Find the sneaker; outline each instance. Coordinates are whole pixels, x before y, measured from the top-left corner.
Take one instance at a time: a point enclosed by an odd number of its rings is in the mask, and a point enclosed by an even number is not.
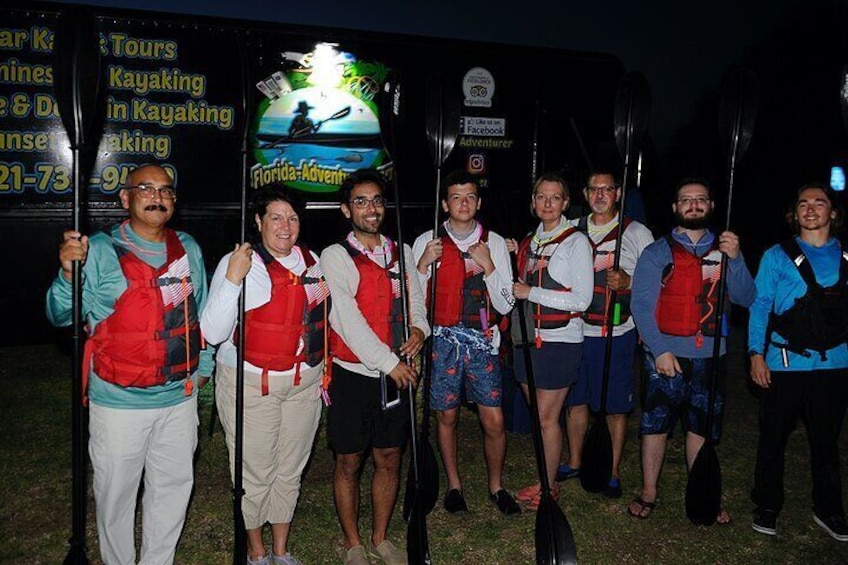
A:
[[[393,543],[386,539],[379,545],[371,549],[370,556],[379,559],[386,565],[408,565],[408,562],[406,553],[399,550]]]
[[[271,556],[270,552],[256,559],[251,559],[248,554],[247,561],[247,565],[272,565]]]
[[[303,565],[303,563],[299,560],[294,557],[289,553],[287,553],[281,556],[277,555],[272,552],[271,555],[271,565]]]
[[[778,513],[769,509],[758,509],[760,508],[754,510],[754,516],[752,526],[753,530],[760,533],[773,536],[777,534],[776,524]]]
[[[365,549],[362,545],[358,545],[347,550],[344,561],[344,565],[372,565],[366,553]]]
[[[617,499],[622,496],[622,492],[621,481],[619,477],[612,477],[609,482],[607,486],[603,488],[603,493],[605,497],[613,499]]]
[[[567,463],[563,463],[565,464],[560,465],[558,469],[557,474],[555,478],[556,482],[562,482],[570,479],[579,478],[580,476],[580,469],[571,468]]]
[[[832,537],[836,540],[842,542],[848,542],[848,527],[844,516],[832,516],[826,519],[822,520],[819,516],[814,513],[814,521]]]
[[[528,502],[532,501],[536,497],[537,497],[541,489],[540,484],[536,483],[537,484],[530,485],[519,490],[516,494],[515,499],[520,502]]]
[[[469,510],[462,494],[460,489],[450,489],[446,494],[444,500],[444,507],[446,511],[452,514],[461,513]]]
[[[501,513],[506,516],[519,515],[521,512],[520,508],[511,495],[504,489],[501,489],[494,494],[490,494],[490,501],[495,504]]]

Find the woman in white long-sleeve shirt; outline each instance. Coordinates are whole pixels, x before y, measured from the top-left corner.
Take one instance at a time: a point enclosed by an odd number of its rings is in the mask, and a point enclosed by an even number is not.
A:
[[[534,186],[531,209],[541,222],[534,232],[517,245],[519,282],[514,283],[513,291],[516,299],[525,301],[531,352],[545,455],[545,464],[550,484],[555,485],[555,477],[562,450],[561,410],[570,385],[576,382],[582,353],[583,321],[580,316],[590,306],[593,290],[593,260],[591,246],[586,236],[572,228],[563,215],[569,204],[569,194],[566,182],[556,175],[546,174],[539,178]],[[537,509],[540,497],[540,485],[535,483],[517,492],[516,499],[528,503],[528,509]],[[529,395],[523,354],[517,351],[515,355],[516,378],[521,383],[525,396]],[[517,309],[513,314],[513,336],[519,336]],[[554,497],[559,495],[555,486]]]
[[[260,242],[254,246],[247,243],[238,246],[221,260],[214,274],[207,303],[200,321],[205,338],[212,343],[221,343],[217,354],[216,397],[230,455],[230,469],[234,472],[235,388],[238,299],[243,279],[245,283],[244,441],[243,460],[244,493],[242,508],[248,539],[248,565],[295,565],[300,563],[287,550],[290,525],[300,491],[301,475],[309,457],[320,418],[327,289],[315,254],[296,244],[300,229],[299,207],[283,189],[266,187],[257,193],[253,205]],[[267,553],[262,540],[262,528],[267,521],[271,524],[273,550]]]

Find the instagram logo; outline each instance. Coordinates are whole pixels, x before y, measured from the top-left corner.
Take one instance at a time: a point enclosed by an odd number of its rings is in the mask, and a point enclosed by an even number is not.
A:
[[[472,154],[468,156],[466,163],[466,171],[471,174],[479,175],[485,173],[486,169],[486,162],[484,154]]]

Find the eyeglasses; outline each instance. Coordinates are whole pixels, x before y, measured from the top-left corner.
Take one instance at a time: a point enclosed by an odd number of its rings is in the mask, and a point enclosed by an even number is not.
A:
[[[366,209],[369,205],[373,205],[376,208],[382,208],[386,206],[387,200],[382,196],[376,196],[370,199],[361,196],[353,198],[350,202],[357,208],[360,209]]]
[[[603,185],[599,186],[587,186],[586,189],[587,193],[591,195],[591,194],[600,193],[610,195],[614,193],[618,188],[617,186],[609,185]]]
[[[171,200],[176,198],[176,191],[174,187],[168,186],[157,187],[152,185],[142,184],[134,186],[124,187],[128,190],[136,189],[141,197],[146,199],[150,199],[154,197],[154,194],[158,194],[163,200]]]
[[[704,206],[711,202],[710,198],[703,196],[698,197],[682,197],[677,200],[678,205],[686,207],[690,206],[692,204],[696,204]]]

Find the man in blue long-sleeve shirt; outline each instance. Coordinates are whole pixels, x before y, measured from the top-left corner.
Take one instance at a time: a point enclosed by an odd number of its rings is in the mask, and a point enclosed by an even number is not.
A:
[[[686,179],[678,185],[672,209],[677,221],[677,227],[644,250],[637,263],[632,282],[631,310],[646,350],[645,362],[648,375],[641,424],[643,485],[641,494],[627,508],[632,516],[643,519],[649,516],[657,501],[657,483],[665,452],[667,437],[675,425],[678,414],[682,414],[686,437],[687,466],[690,470],[705,440],[714,335],[722,328],[716,328],[716,311],[722,253],[727,254],[727,295],[730,302],[746,307],[753,302],[755,295],[754,282],[741,254],[738,236],[728,230],[717,236],[708,229],[714,205],[709,184],[704,179]],[[711,438],[715,443],[720,439],[723,390],[720,379],[714,404],[714,420]],[[727,523],[730,517],[722,510],[717,517],[717,523]],[[726,350],[723,341],[721,347],[722,359]]]
[[[824,184],[809,184],[801,188],[787,220],[797,235],[793,239],[768,249],[762,258],[756,280],[757,297],[750,310],[749,341],[752,379],[761,388],[760,433],[752,499],[757,506],[752,526],[755,531],[768,535],[777,534],[777,517],[783,506],[784,457],[788,438],[799,415],[804,422],[809,442],[813,484],[813,520],[837,541],[848,542],[839,466],[838,440],[848,402],[848,308],[848,261],[838,240],[834,236],[842,229],[843,215],[834,192]]]

